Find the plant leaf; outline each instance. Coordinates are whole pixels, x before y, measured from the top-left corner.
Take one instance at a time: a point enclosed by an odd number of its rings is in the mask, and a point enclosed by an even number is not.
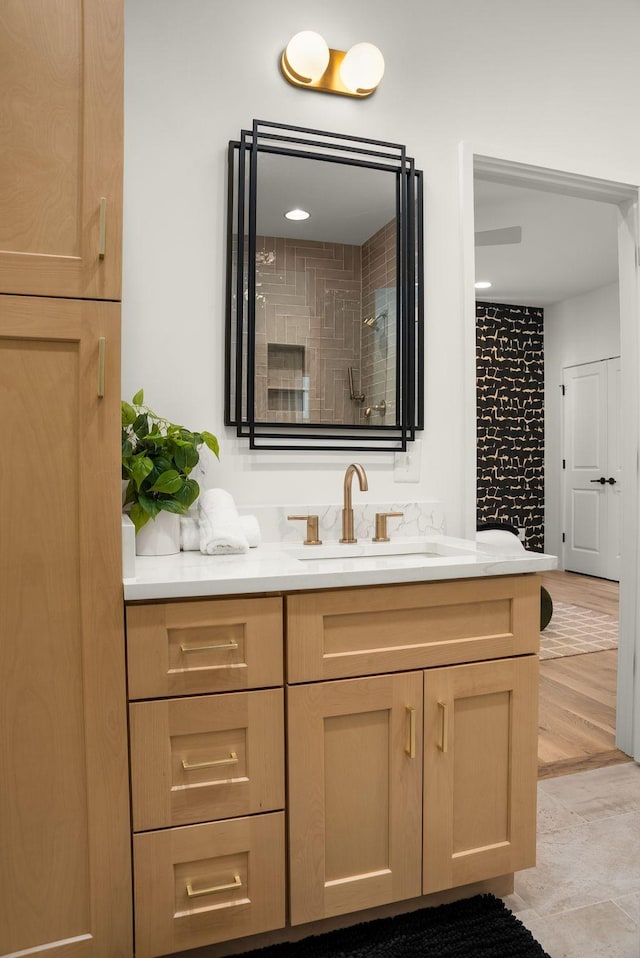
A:
[[[142,405],[144,401],[144,393],[142,388],[132,397],[132,403],[135,405]]]
[[[124,498],[123,507],[131,503],[136,501],[136,494],[134,481],[130,480],[127,485]]]
[[[159,504],[157,500],[148,496],[141,492],[138,492],[138,502],[141,507],[147,514],[153,518],[157,515],[160,510]]]
[[[219,444],[217,439],[214,435],[204,430],[201,434],[203,440],[208,448],[219,458]]]
[[[122,436],[122,459],[130,458],[133,454],[133,445],[128,437],[127,433],[123,431]]]
[[[177,514],[186,514],[188,508],[173,498],[171,499],[157,500],[157,503],[159,510]]]
[[[127,468],[136,485],[139,490],[146,477],[150,474],[153,469],[153,461],[142,453],[133,457],[127,465],[125,462],[125,468]]]
[[[189,470],[199,461],[199,456],[197,452],[190,443],[183,440],[173,439],[174,460],[177,468],[182,471],[188,474]]]
[[[171,469],[160,474],[154,483],[150,488],[150,491],[155,492],[175,495],[182,487],[183,481],[179,474],[176,470]]]
[[[137,415],[132,425],[134,433],[140,438],[147,436],[149,432],[149,426],[147,414],[145,413]]]
[[[139,503],[135,503],[131,509],[129,515],[134,524],[136,533],[148,522],[151,517],[141,506]]]
[[[198,483],[194,480],[190,478],[185,479],[182,487],[175,495],[175,499],[188,509],[197,498],[199,494],[200,490]]]
[[[122,401],[121,406],[121,414],[122,426],[125,427],[133,424],[136,418],[136,412],[130,404],[125,401]]]

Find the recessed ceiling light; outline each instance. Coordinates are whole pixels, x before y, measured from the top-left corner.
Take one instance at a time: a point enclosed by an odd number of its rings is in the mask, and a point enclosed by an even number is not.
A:
[[[296,221],[309,219],[310,213],[306,211],[299,208],[296,208],[289,211],[284,214],[285,218]]]
[[[474,284],[476,289],[487,289],[491,287],[492,283],[488,281],[479,281]]]

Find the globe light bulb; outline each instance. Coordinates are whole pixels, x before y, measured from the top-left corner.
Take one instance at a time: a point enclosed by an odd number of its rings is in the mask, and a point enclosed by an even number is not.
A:
[[[340,67],[340,78],[345,85],[352,93],[370,91],[376,88],[383,77],[385,64],[382,54],[378,48],[371,43],[363,42],[353,45],[346,54]]]
[[[323,37],[314,31],[302,31],[293,36],[287,45],[283,55],[283,66],[293,74],[295,79],[308,83],[317,81],[324,73],[329,63],[330,55],[328,46]]]

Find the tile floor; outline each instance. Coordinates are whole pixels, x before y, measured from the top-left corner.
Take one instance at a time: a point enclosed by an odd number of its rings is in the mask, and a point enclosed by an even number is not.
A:
[[[507,905],[529,929],[552,958],[640,958],[640,764],[630,763],[540,781],[538,787],[538,839],[536,867],[516,874],[514,894],[504,899]]]

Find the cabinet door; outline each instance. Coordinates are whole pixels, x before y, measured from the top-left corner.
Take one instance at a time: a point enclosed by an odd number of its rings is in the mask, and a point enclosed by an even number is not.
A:
[[[535,865],[538,656],[521,657],[425,671],[424,854],[424,894],[504,874]]]
[[[0,801],[0,954],[44,951],[59,958],[131,958],[130,853],[120,535],[119,432],[120,400],[119,305],[0,296],[0,426],[4,458],[0,474]],[[106,340],[105,398],[97,398],[99,337]]]
[[[290,918],[293,925],[417,896],[421,890],[421,798],[422,782],[421,751],[422,673],[413,673],[304,685],[288,688],[290,900]]]
[[[0,88],[2,92],[2,148],[0,152],[0,292],[119,300],[120,296],[123,118],[123,0],[4,0],[0,5]]]

